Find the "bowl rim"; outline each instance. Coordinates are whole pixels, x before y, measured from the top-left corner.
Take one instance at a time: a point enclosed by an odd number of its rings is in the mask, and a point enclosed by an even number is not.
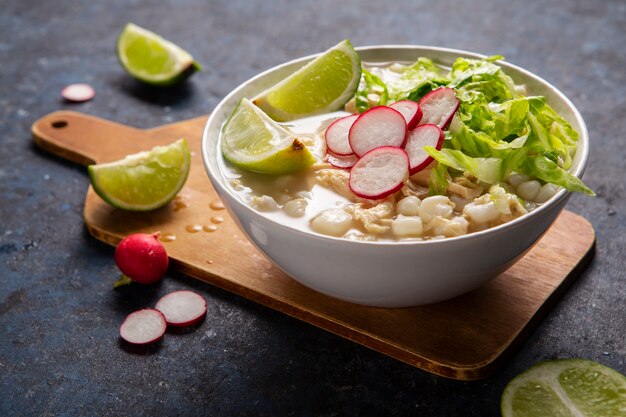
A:
[[[219,180],[219,176],[211,168],[209,163],[208,146],[210,142],[208,138],[209,127],[216,122],[218,109],[241,90],[258,80],[273,72],[298,63],[305,63],[324,53],[320,52],[291,60],[272,67],[252,77],[240,84],[229,93],[215,106],[208,119],[203,130],[201,146],[201,150],[204,168],[213,186],[219,195],[228,194],[240,206],[251,215],[261,218],[279,228],[311,239],[349,245],[396,246],[404,246],[439,245],[481,238],[485,236],[502,232],[507,229],[521,225],[549,210],[571,193],[562,188],[546,202],[524,215],[503,224],[478,231],[459,236],[425,240],[373,241],[358,240],[324,235],[310,231],[301,230],[281,223],[264,215],[243,202],[240,197]],[[589,145],[588,130],[580,112],[567,96],[549,82],[535,74],[523,68],[502,60],[498,60],[494,62],[505,68],[511,68],[527,77],[535,80],[544,85],[549,89],[572,110],[573,115],[580,127],[576,153],[582,152],[578,164],[572,174],[579,178],[583,176],[589,157]],[[478,59],[483,59],[489,56],[459,49],[421,45],[395,44],[384,44],[355,47],[356,52],[383,50],[399,50],[397,49],[431,51]],[[220,122],[220,132],[226,118]]]

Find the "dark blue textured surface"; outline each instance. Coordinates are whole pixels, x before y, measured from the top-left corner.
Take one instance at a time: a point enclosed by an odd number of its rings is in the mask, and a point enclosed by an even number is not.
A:
[[[185,415],[340,416],[349,415],[498,416],[500,394],[510,378],[540,360],[571,357],[594,359],[626,374],[626,217],[624,212],[626,83],[626,4],[622,1],[431,1],[362,2],[347,0],[252,2],[241,0],[215,1],[35,1],[3,0],[0,15],[0,416],[53,416],[181,416]],[[284,61],[324,50],[347,36],[356,45],[405,43],[442,46],[502,56],[552,82],[578,106],[588,124],[593,148],[585,181],[599,193],[598,199],[574,196],[567,207],[591,220],[598,233],[597,258],[502,370],[487,380],[462,383],[436,377],[228,293],[172,273],[159,286],[111,289],[118,272],[113,261],[113,249],[95,241],[83,230],[82,207],[88,182],[85,170],[38,151],[32,144],[29,125],[41,115],[60,109],[73,109],[135,126],[151,127],[208,113],[226,93],[256,73]],[[146,26],[190,50],[205,69],[172,93],[141,86],[124,73],[115,59],[115,38],[127,20]],[[209,299],[208,319],[193,331],[167,334],[161,344],[147,350],[132,350],[117,341],[118,326],[129,311],[153,304],[161,295],[178,288],[191,288]],[[64,85],[76,82],[88,82],[98,91],[95,100],[81,105],[63,104],[58,95]]]

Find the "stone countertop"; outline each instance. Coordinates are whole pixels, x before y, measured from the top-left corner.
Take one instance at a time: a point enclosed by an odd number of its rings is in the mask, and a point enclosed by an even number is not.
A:
[[[381,1],[168,1],[60,1],[50,2],[6,0],[0,11],[0,220],[0,415],[5,416],[188,416],[344,416],[418,415],[423,416],[499,416],[500,395],[509,379],[539,361],[575,357],[593,359],[626,374],[626,225],[624,188],[626,151],[624,144],[626,105],[626,4],[622,1],[587,2],[566,0],[513,2],[498,0],[474,2],[398,0],[391,6]],[[585,180],[599,195],[596,199],[574,194],[567,208],[591,220],[597,233],[597,256],[507,364],[491,378],[473,382],[458,382],[437,377],[227,292],[172,272],[159,285],[111,290],[117,272],[112,249],[90,237],[82,224],[82,208],[88,181],[85,169],[38,151],[31,138],[30,124],[42,115],[60,109],[70,109],[145,128],[207,114],[231,89],[260,71],[290,59],[321,51],[348,37],[356,45],[383,44],[423,44],[470,50],[488,55],[499,54],[553,83],[577,105],[589,127],[592,150]],[[141,86],[125,74],[117,62],[114,50],[116,37],[127,20],[145,26],[191,51],[205,69],[173,92]],[[203,294],[209,302],[208,319],[198,328],[173,335],[143,354],[122,348],[117,337],[119,324],[130,311],[153,303],[161,294],[185,287]],[[98,92],[93,102],[72,105],[62,102],[58,94],[65,84],[87,82]]]

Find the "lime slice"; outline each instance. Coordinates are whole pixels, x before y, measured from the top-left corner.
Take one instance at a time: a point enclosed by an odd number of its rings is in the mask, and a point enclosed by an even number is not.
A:
[[[507,386],[502,396],[501,403],[502,417],[619,417],[626,416],[626,377],[614,370],[592,361],[575,359],[540,363],[514,378]]]
[[[185,140],[181,139],[167,146],[157,146],[151,150],[130,155],[121,160],[109,163],[94,165],[90,165],[88,169],[90,180],[97,194],[108,203],[117,208],[135,211],[144,211],[153,210],[163,206],[175,197],[186,181],[190,167],[190,152]]]
[[[267,174],[285,174],[302,170],[314,163],[315,159],[309,150],[297,137],[275,122],[248,100],[244,98],[240,102],[231,115],[222,129],[221,148],[224,158],[234,165],[245,170]]]
[[[129,22],[120,35],[117,42],[117,54],[119,61],[128,73],[139,80],[150,84],[166,86],[175,84],[182,81],[195,72],[201,69],[200,65],[196,63],[191,55],[179,47],[156,34]]]
[[[328,50],[300,69],[256,98],[253,102],[275,120],[280,121],[287,121],[299,118],[338,110],[349,100],[353,97],[359,85],[361,74],[361,62],[359,56],[347,39]]]

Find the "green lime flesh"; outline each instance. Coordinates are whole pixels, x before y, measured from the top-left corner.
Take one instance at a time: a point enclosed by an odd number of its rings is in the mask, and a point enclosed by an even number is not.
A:
[[[502,396],[501,405],[502,417],[613,417],[626,416],[626,377],[615,370],[592,361],[579,359],[567,359],[540,363],[527,370],[510,381]]]
[[[266,174],[286,174],[302,170],[313,164],[315,159],[307,147],[294,135],[271,119],[247,99],[242,99],[229,118],[222,130],[221,141],[221,148],[224,158],[232,164],[244,170]]]
[[[109,163],[88,166],[88,170],[91,183],[97,194],[108,203],[117,208],[134,211],[147,211],[156,209],[165,205],[175,197],[184,184],[188,176],[190,168],[190,152],[185,140],[181,139],[167,146],[158,146],[149,151],[131,155],[121,160]]]
[[[331,48],[282,81],[260,95],[253,101],[275,121],[287,121],[338,110],[349,100],[353,97],[358,87],[361,75],[361,62],[359,56],[347,39]]]
[[[176,84],[182,81],[202,67],[196,62],[190,54],[181,48],[156,34],[136,25],[128,23],[118,38],[117,45],[117,52],[118,60],[127,72],[138,80],[151,84],[165,86]]]

